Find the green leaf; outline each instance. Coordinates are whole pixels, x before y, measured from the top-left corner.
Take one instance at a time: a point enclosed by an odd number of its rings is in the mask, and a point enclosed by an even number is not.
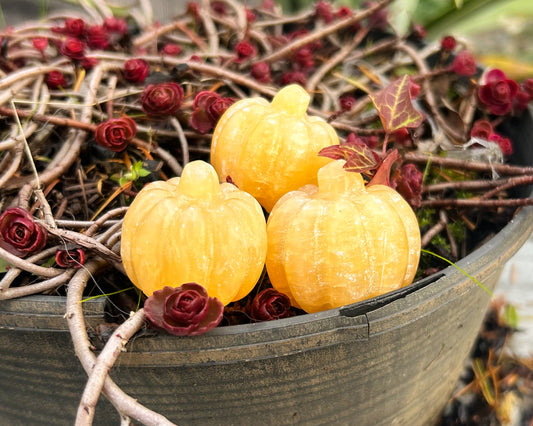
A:
[[[518,329],[518,315],[515,306],[508,304],[505,305],[505,306],[501,317],[505,324],[512,329]]]
[[[142,168],[137,172],[139,177],[145,177],[149,175],[150,175],[150,171],[147,170],[143,168]]]
[[[10,264],[6,261],[4,259],[0,258],[0,273],[7,272],[8,268],[10,267]]]
[[[411,81],[409,75],[406,75],[396,80],[374,95],[369,95],[379,115],[385,130],[389,134],[403,128],[417,128],[423,122],[423,117],[414,107],[411,99],[410,90]]]
[[[418,5],[419,0],[395,0],[389,5],[388,9],[390,18],[389,20],[396,33],[401,37],[407,35],[410,29],[411,24],[413,20],[412,18],[415,11]]]
[[[431,251],[425,249],[421,249],[421,252],[424,253],[429,254],[442,260],[446,262],[455,268],[468,278],[475,283],[485,291],[493,298],[494,294],[485,286],[478,280],[472,276],[464,270],[451,261],[442,256],[439,255]]]

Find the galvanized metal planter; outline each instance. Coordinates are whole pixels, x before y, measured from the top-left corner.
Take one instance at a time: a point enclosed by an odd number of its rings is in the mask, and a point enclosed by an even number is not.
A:
[[[424,425],[434,423],[451,394],[480,327],[491,297],[456,268],[450,267],[437,274],[398,291],[364,302],[329,311],[270,322],[218,328],[203,336],[182,338],[163,335],[133,338],[111,373],[112,377],[126,392],[178,424],[197,425],[299,424]],[[64,299],[57,297],[35,296],[18,300],[0,301],[0,416],[3,424],[71,425],[87,378],[74,353],[64,314]],[[494,288],[505,263],[526,240],[533,229],[533,208],[523,208],[504,229],[480,248],[459,262],[458,266],[474,276],[490,289]],[[118,424],[118,416],[108,402],[102,399],[97,407],[95,425]],[[85,303],[89,325],[93,327],[104,320],[104,301]],[[517,157],[527,164],[533,164],[533,148],[524,144],[517,148]],[[532,119],[528,118],[510,130],[532,135]]]

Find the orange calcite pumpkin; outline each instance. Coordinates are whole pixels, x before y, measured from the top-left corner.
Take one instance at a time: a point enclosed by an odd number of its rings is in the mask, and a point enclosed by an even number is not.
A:
[[[266,210],[270,211],[275,203],[281,196],[306,184],[315,183],[317,170],[332,160],[317,155],[322,148],[338,144],[338,137],[333,127],[320,117],[308,116],[306,112],[311,96],[299,85],[290,85],[283,88],[276,94],[271,103],[262,98],[248,98],[240,100],[229,107],[220,119],[214,131],[211,149],[211,161],[222,182],[228,177],[241,189],[253,195]]]
[[[392,188],[382,185],[365,186],[361,175],[343,170],[344,160],[337,160],[321,168],[318,174],[318,186],[307,185],[282,197],[272,210],[267,223],[268,246],[266,264],[268,275],[275,289],[288,295],[295,306],[312,313],[345,305],[386,293],[411,283],[416,273],[420,254],[420,233],[416,216],[406,201]]]
[[[181,177],[151,183],[140,191],[126,213],[122,229],[121,255],[125,269],[132,282],[148,296],[166,286],[176,287],[188,282],[195,282],[205,287],[209,295],[217,298],[225,305],[246,296],[254,287],[263,271],[267,245],[266,236],[266,221],[260,205],[252,196],[229,183],[219,184],[217,174],[211,165],[202,161],[194,161],[185,166]]]

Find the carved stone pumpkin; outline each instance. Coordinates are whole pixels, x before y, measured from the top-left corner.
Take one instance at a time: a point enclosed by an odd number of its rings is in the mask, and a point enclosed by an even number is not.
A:
[[[151,183],[140,191],[126,213],[122,229],[121,253],[125,269],[132,282],[148,296],[166,286],[176,287],[188,282],[195,282],[205,287],[209,295],[217,298],[225,305],[246,296],[256,284],[263,270],[267,247],[265,218],[260,205],[252,196],[229,183],[219,184],[217,174],[211,165],[202,161],[194,161],[185,166],[181,177]]]
[[[240,100],[229,107],[220,119],[214,131],[211,149],[211,162],[217,171],[222,182],[228,177],[241,189],[253,195],[266,210],[270,211],[275,203],[281,196],[306,184],[315,183],[318,169],[332,160],[317,155],[322,148],[338,144],[338,137],[333,127],[320,117],[308,116],[306,112],[311,97],[300,85],[290,85],[283,88],[276,94],[271,103],[262,98],[249,98]]]
[[[420,233],[416,216],[406,201],[392,188],[382,185],[365,186],[362,176],[358,173],[348,172],[343,169],[344,160],[337,160],[321,168],[318,174],[318,186],[307,185],[282,197],[272,210],[267,223],[268,247],[266,265],[268,274],[274,288],[290,297],[293,304],[307,312],[312,313],[345,305],[386,293],[411,283],[416,273],[420,254]]]

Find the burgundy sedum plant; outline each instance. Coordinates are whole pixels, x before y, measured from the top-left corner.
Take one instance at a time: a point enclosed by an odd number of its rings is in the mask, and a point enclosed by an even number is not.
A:
[[[266,321],[284,318],[288,317],[290,314],[291,305],[290,300],[286,295],[272,288],[268,288],[263,290],[254,298],[250,307],[250,316],[256,321]]]
[[[19,207],[6,209],[0,217],[0,247],[17,256],[23,257],[41,250],[45,247],[47,240],[47,234],[45,230],[42,226],[35,222],[33,216],[25,210]]]
[[[72,268],[77,269],[82,267],[85,262],[85,252],[80,247],[75,249],[66,249],[58,250],[55,256],[55,260],[58,266],[64,268]]]
[[[98,125],[95,131],[95,139],[98,144],[99,145],[115,152],[120,152],[124,150],[132,139],[136,135],[137,129],[135,121],[125,115],[124,117],[118,118],[110,119]]]
[[[148,85],[144,90],[141,96],[142,110],[150,116],[157,117],[162,117],[176,114],[179,110],[183,101],[184,93],[183,89],[180,84],[172,82],[164,82],[166,83],[152,84]]]
[[[166,286],[160,290],[156,291],[145,301],[144,308],[147,318],[154,327],[165,330],[171,334],[179,336],[190,336],[202,334],[217,326],[223,318],[224,306],[217,298],[209,297],[204,287],[196,283],[186,283],[176,288]]]

